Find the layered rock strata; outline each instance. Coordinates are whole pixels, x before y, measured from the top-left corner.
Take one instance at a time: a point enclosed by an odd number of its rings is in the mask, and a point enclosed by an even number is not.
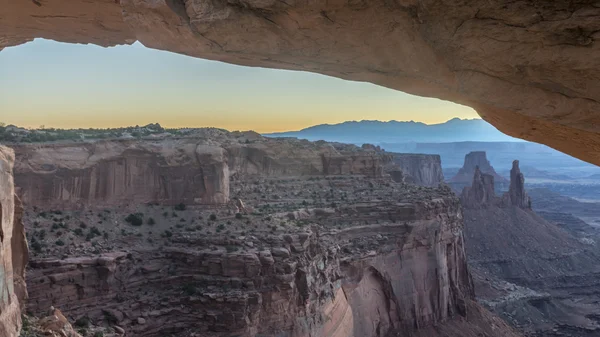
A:
[[[81,143],[22,145],[15,146],[17,161],[15,168],[15,180],[22,198],[27,205],[47,208],[68,209],[90,206],[99,207],[146,203],[177,204],[223,204],[229,201],[231,180],[254,175],[271,176],[355,174],[381,176],[384,155],[365,151],[359,148],[340,144],[312,143],[307,141],[273,140],[258,136],[250,142],[244,133],[231,133],[216,129],[203,129],[199,135],[193,137],[177,139],[168,138],[156,140],[115,140]]]
[[[391,165],[387,165],[386,170],[396,182],[404,182],[417,184],[417,185],[433,187],[438,185],[444,181],[441,164],[441,159],[439,155],[419,154],[404,154],[396,153],[392,155],[392,160]]]
[[[14,160],[14,153],[8,148],[0,146],[0,336],[13,337],[18,336],[21,325],[21,306],[27,295],[24,280],[24,275],[28,252],[25,238],[23,225],[21,221],[22,209],[19,204],[15,205],[15,197],[12,173]]]
[[[338,206],[333,208],[310,208],[279,197],[264,202],[277,209],[266,218],[241,220],[245,225],[237,228],[235,217],[226,225],[227,232],[181,231],[148,247],[126,238],[129,250],[63,258],[38,258],[33,261],[28,276],[30,294],[29,309],[37,313],[54,304],[75,319],[87,315],[94,323],[105,322],[122,327],[135,336],[191,335],[206,336],[299,336],[314,337],[385,336],[389,334],[418,334],[434,326],[442,331],[447,327],[449,336],[477,336],[488,328],[483,321],[471,320],[470,311],[481,311],[473,301],[473,289],[466,263],[462,233],[462,216],[459,201],[447,187],[434,190],[394,184],[384,180],[333,176],[328,180],[282,178],[263,184],[247,183],[252,188],[234,187],[250,208],[264,209],[256,195],[287,192],[291,195],[310,190],[334,199]],[[394,195],[394,201],[383,201],[371,196],[368,186],[377,187],[378,193]],[[463,325],[471,334],[451,332],[453,324]],[[516,336],[509,327],[499,328],[505,336]],[[357,190],[347,198],[343,188],[347,185]],[[257,186],[264,186],[264,190],[253,192]],[[263,229],[261,223],[275,223]]]

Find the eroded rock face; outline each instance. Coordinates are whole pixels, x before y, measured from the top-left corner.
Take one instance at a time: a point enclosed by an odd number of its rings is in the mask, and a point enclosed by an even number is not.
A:
[[[28,145],[15,146],[17,161],[15,168],[15,180],[22,198],[27,205],[48,208],[79,208],[89,206],[97,207],[146,203],[177,204],[223,204],[229,202],[230,190],[230,180],[255,175],[267,176],[357,174],[373,176],[382,176],[385,156],[379,153],[364,151],[357,147],[322,142],[316,143],[305,141],[284,141],[260,137],[248,143],[246,136],[215,129],[206,129],[201,132],[210,133],[210,137],[202,134],[197,137],[177,139],[141,140],[115,140],[84,143]]]
[[[393,155],[392,165],[388,168],[388,173],[390,173],[395,181],[400,182],[414,183],[418,185],[431,187],[439,185],[444,179],[441,164],[441,159],[439,155],[419,154],[400,154],[398,153]]]
[[[136,336],[161,336],[167,333],[195,331],[204,336],[236,335],[241,336],[306,336],[315,337],[382,336],[394,332],[404,333],[465,316],[467,303],[473,298],[473,290],[465,259],[460,207],[457,199],[449,193],[433,200],[410,203],[393,203],[385,202],[353,207],[354,217],[360,222],[393,214],[395,221],[379,225],[353,226],[341,230],[317,226],[287,234],[276,234],[264,239],[269,243],[235,252],[208,249],[215,244],[239,245],[236,239],[188,235],[179,235],[173,238],[174,245],[151,251],[136,251],[129,253],[107,253],[97,257],[34,260],[27,277],[31,294],[29,309],[41,313],[51,305],[57,305],[71,315],[86,315],[95,320],[108,318]],[[342,210],[327,216],[339,218],[351,210]]]
[[[471,106],[485,119],[504,132],[513,136],[539,142],[593,163],[600,164],[600,90],[597,85],[600,74],[600,46],[597,42],[600,28],[600,7],[595,1],[549,2],[515,1],[508,4],[504,1],[447,2],[436,0],[388,2],[310,2],[255,0],[224,2],[193,0],[171,1],[128,0],[68,1],[20,1],[2,0],[0,19],[0,48],[26,42],[38,37],[68,42],[91,43],[106,46],[140,41],[146,46],[198,57],[245,65],[311,71],[347,79],[369,82],[419,95],[436,97]]]
[[[13,151],[0,145],[0,273],[0,336],[17,337],[21,326],[21,309],[20,305],[26,296],[26,290],[24,286],[24,274],[27,261],[27,245],[24,234],[22,222],[20,221],[22,210],[19,204],[15,209],[15,197],[12,173],[14,160]]]
[[[518,160],[514,160],[511,172],[511,177],[509,187],[509,191],[504,193],[501,197],[497,197],[495,193],[495,179],[494,175],[482,173],[478,166],[476,166],[471,186],[464,187],[460,196],[461,204],[466,208],[475,209],[489,206],[512,207],[517,207],[522,209],[531,210],[531,199],[527,194],[524,187],[524,175],[520,172]]]
[[[525,209],[531,209],[531,200],[527,194],[525,190],[524,181],[525,181],[524,176],[521,172],[519,166],[519,160],[514,160],[512,164],[512,168],[510,172],[510,183],[509,190],[503,197],[504,202],[509,204],[515,206]]]
[[[484,207],[487,205],[492,205],[496,203],[496,198],[494,188],[494,176],[489,174],[482,173],[477,165],[474,174],[472,185],[464,188],[460,198],[462,206],[469,208],[477,208]]]
[[[454,183],[458,183],[471,182],[477,168],[481,173],[491,175],[493,176],[496,182],[506,181],[506,179],[498,175],[487,159],[486,152],[484,151],[476,151],[468,153],[465,157],[465,160],[463,166],[456,175],[449,180],[449,182]]]

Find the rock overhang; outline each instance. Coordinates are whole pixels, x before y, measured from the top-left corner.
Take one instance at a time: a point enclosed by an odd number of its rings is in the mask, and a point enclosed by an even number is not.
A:
[[[18,1],[2,0],[0,18],[0,48],[21,44],[38,37],[73,43],[92,43],[103,46],[132,43],[137,40],[149,47],[197,57],[244,65],[316,72],[349,80],[369,82],[413,94],[444,99],[473,107],[484,119],[511,136],[542,143],[594,164],[600,163],[600,56],[600,46],[596,41],[600,36],[600,5],[592,1],[549,2],[515,1],[463,1],[445,2],[437,0],[411,1],[272,1],[144,0],[49,1],[45,0]]]

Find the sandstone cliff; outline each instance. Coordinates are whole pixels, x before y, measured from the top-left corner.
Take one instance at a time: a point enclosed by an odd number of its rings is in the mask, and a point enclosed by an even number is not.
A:
[[[310,71],[357,81],[366,81],[414,94],[445,99],[473,107],[485,119],[502,131],[515,137],[540,142],[596,164],[600,163],[600,90],[596,84],[600,75],[599,53],[600,8],[596,1],[450,1],[428,0],[328,2],[242,0],[230,2],[189,0],[167,1],[132,0],[56,1],[39,0],[29,1],[2,0],[0,18],[0,49],[40,38],[76,43],[93,43],[104,46],[141,41],[145,46],[192,56],[244,65]]]
[[[392,165],[387,166],[386,171],[391,174],[395,181],[413,183],[418,185],[431,187],[439,185],[444,179],[441,164],[441,159],[439,155],[417,154],[404,154],[396,153],[392,155]]]
[[[35,258],[27,275],[30,295],[29,309],[36,313],[55,305],[74,318],[88,317],[93,321],[119,325],[135,336],[194,335],[205,337],[218,336],[381,337],[390,334],[426,336],[474,337],[490,331],[491,316],[473,302],[473,288],[467,267],[462,234],[462,216],[458,199],[446,188],[432,189],[396,184],[376,177],[356,179],[352,177],[333,176],[321,179],[292,177],[253,182],[233,180],[233,188],[249,207],[265,210],[263,203],[269,203],[269,213],[249,216],[243,219],[221,213],[216,217],[228,231],[210,230],[217,224],[203,223],[200,229],[177,232],[150,246],[141,244],[148,241],[135,235],[120,239],[127,243],[128,250],[65,258]],[[306,195],[312,195],[317,204],[323,196],[338,205],[333,208],[308,208]],[[494,325],[505,336],[517,336],[508,326]],[[395,196],[395,201],[384,201],[377,198],[390,193]],[[260,195],[283,194],[263,202]],[[196,220],[199,210],[189,210]]]
[[[118,205],[122,206],[158,202],[164,204],[223,204],[229,201],[231,180],[253,175],[274,176],[349,174],[363,174],[377,176],[382,174],[382,155],[346,145],[321,142],[313,143],[306,141],[269,139],[258,136],[251,142],[246,133],[231,133],[216,129],[205,129],[195,137],[177,139],[141,140],[113,140],[83,143],[21,145],[15,146],[17,161],[15,167],[15,180],[24,203],[45,208],[76,208],[88,206],[103,207]]]
[[[496,173],[496,172],[487,159],[486,152],[482,151],[474,151],[466,154],[463,166],[455,176],[448,180],[448,183],[456,193],[461,193],[464,187],[470,186],[474,176],[476,168],[478,168],[482,174],[491,175],[494,179],[494,185],[496,188],[503,187],[508,184],[508,181],[503,177]]]
[[[513,207],[512,206],[527,210],[531,210],[531,201],[525,190],[524,180],[524,175],[520,172],[518,160],[514,160],[512,165],[510,182],[509,187],[509,191],[504,193],[501,197],[497,197],[495,193],[495,175],[482,173],[478,166],[475,167],[471,186],[465,186],[460,196],[461,204],[466,208],[480,208],[488,206]]]
[[[15,208],[15,197],[12,173],[14,158],[13,150],[0,146],[0,336],[17,337],[21,324],[21,306],[26,296],[26,291],[24,281],[25,264],[27,263],[27,245],[25,238],[23,225],[21,221],[22,209],[18,204]]]
[[[510,181],[509,190],[503,197],[504,203],[519,207],[525,209],[531,209],[531,200],[527,194],[524,183],[525,181],[524,176],[521,172],[519,166],[519,160],[514,160],[512,164],[512,168],[510,172]]]
[[[482,151],[475,151],[469,153],[465,156],[465,160],[463,166],[456,175],[449,180],[449,182],[454,183],[462,183],[471,182],[476,169],[477,167],[483,174],[493,175],[495,182],[502,182],[507,180],[496,173],[496,172],[487,159],[486,152]]]
[[[471,186],[464,187],[460,197],[461,203],[465,208],[478,208],[496,204],[497,202],[494,187],[494,176],[489,174],[481,173],[480,168],[476,166]]]
[[[205,336],[221,336],[225,333],[243,336],[278,336],[282,334],[297,336],[384,336],[391,331],[406,332],[443,322],[456,315],[466,316],[466,304],[472,297],[472,288],[465,260],[458,203],[450,198],[426,203],[375,205],[364,209],[365,215],[378,210],[395,213],[400,223],[353,227],[339,231],[325,228],[316,228],[291,234],[273,236],[265,247],[232,253],[223,249],[209,250],[211,244],[236,245],[242,243],[235,240],[214,237],[210,239],[186,235],[174,238],[175,245],[161,250],[106,254],[99,257],[40,260],[34,261],[29,276],[31,297],[29,308],[35,312],[44,311],[53,303],[71,314],[85,314],[98,321],[108,315],[118,324],[127,326],[137,336],[160,336],[166,333],[193,329]],[[145,325],[131,325],[140,317],[146,319]]]

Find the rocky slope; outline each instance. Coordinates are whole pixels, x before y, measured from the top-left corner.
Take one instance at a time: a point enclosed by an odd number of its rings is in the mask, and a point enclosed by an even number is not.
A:
[[[508,321],[532,336],[586,336],[586,331],[599,331],[600,323],[592,314],[599,308],[594,302],[600,286],[598,279],[600,269],[595,261],[600,257],[600,250],[594,239],[577,237],[549,222],[531,210],[531,202],[525,191],[524,179],[515,160],[511,174],[510,190],[501,197],[495,196],[493,176],[476,171],[471,188],[466,186],[461,196],[465,225],[465,239],[469,263],[475,272],[476,293],[479,299]]]
[[[444,181],[441,164],[441,160],[439,155],[416,154],[408,154],[394,153],[392,156],[392,161],[385,169],[387,173],[391,174],[395,181],[412,183],[423,186],[435,187]]]
[[[24,202],[29,205],[60,209],[69,208],[79,208],[90,205],[111,207],[115,205],[157,202],[164,204],[174,204],[182,202],[188,204],[223,204],[229,202],[229,185],[231,180],[243,175],[287,176],[292,175],[364,174],[377,176],[382,174],[383,155],[348,145],[302,141],[268,139],[254,133],[232,133],[217,129],[202,129],[194,137],[174,139],[170,138],[150,140],[114,140],[79,143],[21,145],[14,146],[16,153],[15,180]]]
[[[75,1],[20,1],[2,0],[0,18],[0,49],[40,38],[77,43],[93,43],[104,46],[140,41],[146,46],[192,56],[245,65],[311,71],[356,81],[366,81],[414,94],[445,99],[473,107],[485,119],[502,131],[512,136],[540,142],[596,164],[600,163],[600,114],[600,91],[596,83],[600,77],[599,6],[595,1],[560,1],[544,2],[519,0],[508,3],[504,1],[462,1],[416,0],[364,2],[313,2],[244,0],[235,2],[200,2],[196,0],[162,1],[121,0]]]
[[[351,336],[380,337],[391,335],[474,337],[483,334],[512,337],[518,334],[473,301],[473,288],[466,262],[462,232],[462,215],[458,199],[446,186],[435,189],[396,183],[381,173],[371,148],[367,157],[358,150],[325,143],[309,144],[301,148],[296,141],[282,140],[275,143],[256,142],[249,145],[244,140],[223,146],[230,172],[230,196],[236,197],[236,206],[197,203],[171,207],[154,203],[130,203],[103,209],[97,204],[66,210],[30,207],[24,214],[35,256],[28,271],[29,311],[43,313],[53,304],[75,321],[87,319],[97,325],[117,326],[136,336],[266,336],[347,337]]]
[[[8,148],[0,146],[0,336],[17,337],[21,324],[21,307],[27,295],[24,281],[25,265],[27,264],[28,252],[23,225],[21,220],[22,208],[14,192],[12,172],[14,160],[14,153]]]

